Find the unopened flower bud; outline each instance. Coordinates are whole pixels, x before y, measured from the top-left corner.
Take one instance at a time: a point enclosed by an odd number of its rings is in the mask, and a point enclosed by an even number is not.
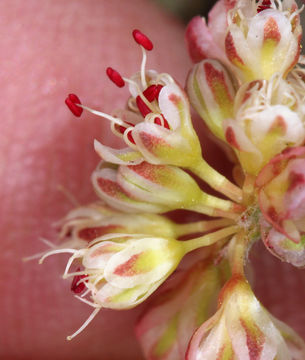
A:
[[[305,212],[303,204],[305,197],[305,147],[299,147],[297,148],[289,148],[273,158],[261,171],[256,181],[256,185],[258,189],[259,203],[264,219],[275,229],[271,229],[262,222],[262,229],[263,239],[268,248],[279,257],[284,260],[290,262],[296,266],[305,266],[304,224]]]
[[[211,314],[214,310],[215,299],[221,287],[221,273],[220,268],[216,266],[208,260],[201,260],[194,265],[184,273],[175,275],[180,279],[174,278],[171,287],[166,287],[163,292],[159,293],[157,298],[150,303],[149,307],[139,320],[136,327],[136,334],[147,359],[165,360],[168,359],[184,359],[188,344],[191,337],[194,332]]]
[[[225,139],[222,123],[224,119],[233,117],[233,111],[235,92],[233,81],[227,70],[216,60],[204,60],[194,66],[187,79],[187,91],[192,105],[196,110],[209,128],[213,133],[215,135],[221,139]]]
[[[260,80],[245,84],[238,90],[235,100],[234,109],[234,118],[225,120],[223,124],[226,140],[235,150],[245,171],[255,176],[270,159],[288,146],[297,146],[303,144],[305,137],[305,128],[303,122],[303,114],[299,98],[291,86],[284,80],[275,76],[271,81]]]
[[[219,303],[219,308],[215,315],[204,323],[195,333],[192,338],[189,347],[186,358],[187,360],[210,359],[258,359],[262,360],[287,359],[292,359],[292,354],[294,360],[302,360],[305,355],[305,343],[289,328],[289,334],[294,339],[293,343],[297,345],[297,350],[290,347],[291,342],[285,342],[285,338],[286,334],[278,321],[269,315],[253,294],[249,285],[243,276],[236,275],[226,284],[220,296]]]

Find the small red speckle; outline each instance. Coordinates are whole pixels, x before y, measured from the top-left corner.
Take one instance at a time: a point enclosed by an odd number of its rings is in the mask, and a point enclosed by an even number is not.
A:
[[[134,39],[138,44],[142,46],[147,50],[149,51],[153,49],[153,44],[149,38],[140,31],[136,29],[132,32],[132,34]]]
[[[69,94],[67,98],[65,100],[66,105],[67,105],[70,110],[76,117],[80,117],[83,111],[83,109],[79,106],[76,104],[81,104],[80,99],[74,94]]]
[[[116,85],[121,88],[122,87],[124,87],[125,83],[125,82],[122,77],[117,71],[110,67],[109,66],[106,70],[106,73],[110,80]]]
[[[232,127],[228,127],[225,134],[226,139],[229,144],[239,150],[241,150],[241,149],[236,139],[236,137],[234,131]]]
[[[84,282],[79,283],[79,281],[85,278],[87,276],[85,275],[75,275],[73,279],[71,285],[71,292],[72,290],[75,294],[79,294],[81,293],[85,290],[85,286]],[[80,268],[79,268],[75,271],[80,271]]]

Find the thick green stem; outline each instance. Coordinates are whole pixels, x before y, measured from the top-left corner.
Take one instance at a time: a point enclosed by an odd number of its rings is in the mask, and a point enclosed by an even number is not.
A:
[[[199,248],[204,247],[211,245],[220,240],[235,233],[239,230],[239,226],[231,226],[226,228],[225,228],[215,232],[190,240],[184,242],[185,252],[187,253],[194,250]]]
[[[188,169],[190,170],[217,191],[225,195],[229,198],[238,203],[241,203],[243,198],[242,194],[242,190],[237,186],[231,182],[225,177],[219,173],[206,162],[202,158],[200,161]]]

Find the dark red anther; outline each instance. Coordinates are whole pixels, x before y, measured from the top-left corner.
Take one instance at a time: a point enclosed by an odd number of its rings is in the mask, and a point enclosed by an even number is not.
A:
[[[159,84],[157,85],[150,85],[143,93],[143,94],[147,99],[150,103],[151,102],[155,100],[158,100],[159,94],[161,90],[163,87],[164,86]]]
[[[127,127],[122,125],[118,125],[116,124],[115,126],[116,130],[122,134],[124,134],[127,129]],[[128,122],[124,122],[127,124],[131,126],[129,127],[134,127],[134,124]]]
[[[141,112],[142,116],[144,117],[148,114],[152,112],[151,110],[144,102],[139,95],[138,97],[137,95],[136,99],[136,103],[140,112]]]
[[[85,289],[86,286],[85,286],[84,282],[79,283],[79,281],[86,277],[86,275],[75,275],[73,279],[71,285],[71,292],[72,290],[75,294],[79,294],[82,293]],[[80,268],[79,268],[75,271],[80,271]]]
[[[155,118],[154,123],[158,125],[162,126],[167,129],[170,129],[169,125],[167,121],[163,115],[162,113],[161,116],[163,120],[163,125],[161,119],[159,117]]]
[[[83,109],[79,106],[76,104],[81,104],[80,99],[74,94],[69,94],[67,98],[65,99],[65,103],[73,114],[77,117],[80,117],[83,111]]]
[[[271,0],[263,0],[261,5],[259,7],[258,5],[257,12],[258,13],[264,10],[272,8],[271,7]]]
[[[117,71],[110,67],[109,66],[106,70],[106,73],[110,80],[116,85],[121,88],[122,87],[124,87],[125,83],[125,82],[122,77]]]
[[[131,131],[129,131],[127,135],[127,137],[131,143],[135,144],[135,142],[132,135]]]
[[[149,38],[141,32],[139,30],[135,29],[132,33],[134,39],[138,44],[142,46],[147,50],[149,51],[153,49],[153,44]]]

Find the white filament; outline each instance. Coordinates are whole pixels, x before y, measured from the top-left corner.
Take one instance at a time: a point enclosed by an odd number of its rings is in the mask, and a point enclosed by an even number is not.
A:
[[[145,73],[145,70],[147,58],[146,52],[143,46],[141,46],[142,52],[141,70],[141,82],[144,89],[146,89],[147,85]]]
[[[76,250],[74,249],[56,249],[58,250],[53,250],[46,253],[40,258],[39,263],[40,264],[42,264],[45,259],[50,256],[53,255],[60,253],[70,253],[75,254]]]
[[[126,124],[121,120],[122,119],[116,118],[108,114],[95,110],[83,105],[79,104],[77,104],[77,105],[86,110],[96,115],[104,118],[111,121],[113,123],[114,123],[118,125],[122,125]]]
[[[67,336],[67,340],[71,340],[85,329],[98,313],[101,309],[101,307],[99,307],[94,310],[88,318],[78,330],[71,335],[69,336]]]

